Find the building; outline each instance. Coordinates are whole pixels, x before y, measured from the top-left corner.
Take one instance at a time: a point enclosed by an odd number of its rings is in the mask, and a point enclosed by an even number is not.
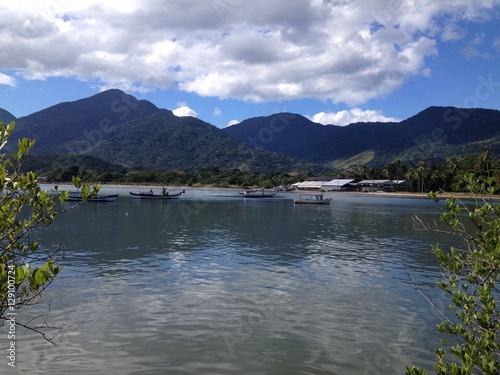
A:
[[[332,179],[329,177],[312,177],[302,182],[291,185],[295,188],[301,190],[312,190],[335,191],[354,191],[375,192],[380,191],[389,192],[406,191],[407,189],[406,180],[375,179],[369,179],[365,180],[355,179]]]
[[[311,177],[313,178],[309,178],[302,182],[297,183],[292,185],[293,186],[297,189],[302,190],[319,190],[322,188],[323,184],[329,181],[331,181],[331,177]]]
[[[387,192],[406,191],[406,181],[404,180],[372,179],[370,180],[363,180],[358,182],[358,186],[360,190],[367,192],[373,192],[382,191]]]
[[[357,189],[357,181],[359,181],[359,179],[335,179],[325,183],[321,186],[321,190],[328,191],[353,191]]]

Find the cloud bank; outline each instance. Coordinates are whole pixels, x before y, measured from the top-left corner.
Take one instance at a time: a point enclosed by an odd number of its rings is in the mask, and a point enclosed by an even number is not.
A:
[[[381,111],[371,110],[362,110],[358,108],[353,108],[353,109],[327,113],[323,112],[318,113],[313,116],[309,117],[311,121],[325,125],[338,125],[343,126],[359,122],[397,122],[401,121],[400,119],[384,116]]]
[[[257,102],[305,98],[318,99],[355,106],[374,98],[382,97],[398,88],[411,76],[432,74],[425,61],[438,53],[437,45],[440,40],[456,40],[464,36],[458,22],[486,20],[499,3],[495,0],[446,0],[398,1],[326,0],[292,1],[286,0],[264,1],[223,0],[211,1],[185,0],[181,2],[173,0],[124,0],[116,3],[92,0],[57,0],[39,1],[27,0],[20,2],[1,2],[0,49],[0,84],[15,85],[15,76],[27,79],[43,79],[54,76],[66,76],[96,83],[103,88],[114,87],[131,92],[144,92],[158,88],[175,88],[200,95]],[[476,51],[472,47],[462,53],[472,57]]]
[[[194,110],[189,107],[185,104],[179,104],[179,107],[173,110],[172,111],[173,114],[178,117],[198,117],[198,113]]]

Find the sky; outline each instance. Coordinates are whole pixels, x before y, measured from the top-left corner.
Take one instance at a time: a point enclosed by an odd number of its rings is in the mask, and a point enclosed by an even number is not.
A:
[[[140,99],[145,99],[180,116],[194,116],[221,128],[253,117],[282,112],[299,113],[318,123],[340,125],[363,121],[399,121],[412,116],[430,106],[447,106],[500,109],[500,0],[171,0],[122,0],[118,1],[84,0],[0,1],[0,107],[20,118],[56,104],[88,97],[111,88],[117,88]]]

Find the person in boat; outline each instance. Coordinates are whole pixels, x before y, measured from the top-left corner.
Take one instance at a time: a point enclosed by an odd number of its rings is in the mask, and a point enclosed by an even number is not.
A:
[[[168,196],[168,192],[166,192],[166,188],[164,186],[162,189],[162,196]]]

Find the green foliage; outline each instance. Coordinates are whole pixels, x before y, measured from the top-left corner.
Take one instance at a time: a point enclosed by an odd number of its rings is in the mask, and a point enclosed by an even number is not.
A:
[[[500,274],[500,206],[482,198],[477,198],[477,194],[487,194],[493,191],[491,178],[481,179],[471,174],[465,177],[466,186],[476,199],[476,204],[472,208],[452,197],[446,200],[440,220],[446,224],[447,230],[461,239],[462,246],[445,249],[438,245],[433,248],[443,274],[443,280],[437,284],[449,297],[450,303],[448,310],[452,316],[442,315],[446,318],[436,327],[443,336],[442,342],[443,347],[436,350],[437,360],[436,369],[438,374],[482,374],[495,375],[500,373],[500,292],[498,283]],[[424,374],[422,369],[408,368],[407,375]],[[429,195],[434,201],[438,202],[436,192]]]
[[[5,110],[0,108],[0,122],[9,123],[13,121],[16,121],[16,117],[9,112]]]
[[[500,139],[498,135],[498,124],[500,120],[500,111],[481,109],[462,109],[450,107],[430,107],[412,117],[397,123],[358,123],[343,127],[319,125],[299,115],[290,113],[281,113],[266,117],[257,117],[244,120],[236,125],[224,128],[223,131],[244,142],[257,145],[261,148],[318,164],[343,165],[349,160],[356,160],[363,155],[373,155],[365,162],[368,167],[381,167],[398,159],[417,164],[420,156],[424,155],[429,164],[441,162],[450,157],[480,153],[483,145],[488,144],[496,154],[500,152]]]
[[[15,137],[29,137],[37,140],[37,147],[31,152],[35,154],[83,154],[90,150],[99,143],[103,141],[111,128],[136,118],[160,111],[157,107],[150,102],[139,100],[116,89],[112,89],[84,99],[71,102],[61,103],[21,118],[16,122]]]
[[[21,167],[30,150],[34,146],[34,141],[24,138],[18,142],[17,151],[10,155],[0,154],[0,325],[8,319],[7,314],[37,302],[42,293],[54,279],[62,268],[56,264],[55,252],[41,254],[39,243],[34,240],[31,234],[36,227],[50,225],[57,215],[67,209],[64,203],[68,196],[68,191],[61,191],[55,186],[54,195],[40,188],[36,174],[32,172],[21,172]],[[82,183],[81,179],[74,177],[73,184],[79,189],[82,196],[86,199],[97,193],[98,189]],[[14,121],[7,125],[0,122],[0,149],[5,146],[14,128]],[[17,319],[15,324],[27,326]]]
[[[106,162],[100,159],[85,155],[39,155],[37,156],[29,155],[24,162],[22,166],[22,171],[35,171],[38,175],[46,177],[55,182],[69,182],[74,174],[86,180],[96,180],[95,176],[108,172],[118,175],[124,175],[128,170],[122,166]],[[97,181],[110,182],[99,179]]]
[[[364,165],[352,165],[342,174],[346,177],[369,179],[406,179],[409,191],[416,192],[438,191],[443,192],[470,192],[470,178],[481,181],[482,186],[489,183],[490,189],[487,193],[496,194],[500,191],[500,160],[495,160],[494,156],[489,147],[484,147],[482,152],[478,154],[468,155],[462,158],[455,156],[450,157],[441,162],[429,165],[422,156],[417,163],[404,163],[398,160],[381,168],[376,167],[370,168]]]
[[[182,170],[191,172],[214,166],[226,169],[240,168],[245,164],[252,170],[264,173],[269,173],[277,171],[287,172],[306,167],[326,170],[326,167],[314,166],[283,155],[267,152],[260,149],[255,149],[229,136],[217,128],[198,119],[190,117],[178,117],[166,112],[162,112],[132,120],[121,126],[111,128],[106,136],[111,141],[98,143],[89,151],[92,155],[111,162],[130,166],[135,169],[153,168],[157,170]],[[144,129],[148,129],[146,134]]]
[[[425,156],[428,166],[452,157],[480,153],[483,145],[489,145],[493,152],[500,153],[500,139],[497,134],[500,111],[481,109],[462,109],[450,107],[431,107],[399,123],[358,123],[343,127],[319,125],[300,115],[292,113],[279,113],[271,116],[250,118],[236,125],[220,129],[194,117],[178,117],[168,110],[158,108],[150,102],[137,99],[118,90],[109,90],[88,98],[59,104],[19,119],[16,128],[16,137],[36,138],[38,146],[31,152],[38,155],[88,155],[133,169],[152,168],[159,170],[177,170],[192,171],[215,165],[221,168],[249,169],[254,172],[264,173],[310,171],[317,175],[332,170],[331,166],[347,166],[355,162],[379,169],[399,159],[416,165],[421,155]],[[0,111],[0,120],[13,120],[13,115]],[[442,174],[437,181],[441,184],[450,182]],[[435,188],[426,184],[427,189]],[[81,162],[73,162],[81,167]]]

